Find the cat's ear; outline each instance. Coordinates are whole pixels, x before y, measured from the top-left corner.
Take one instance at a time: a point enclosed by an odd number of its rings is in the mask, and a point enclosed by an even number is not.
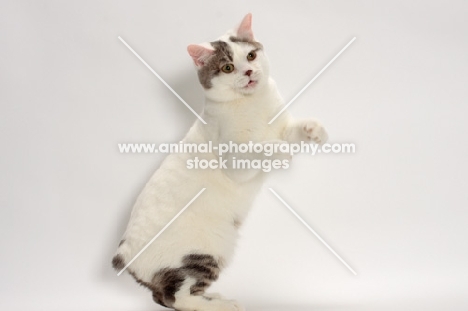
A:
[[[201,45],[189,45],[187,48],[189,54],[192,58],[194,62],[197,67],[201,67],[205,65],[206,60],[214,53],[214,50],[208,48]]]
[[[237,30],[237,37],[250,41],[254,41],[254,37],[252,29],[252,14],[248,13],[243,19]]]

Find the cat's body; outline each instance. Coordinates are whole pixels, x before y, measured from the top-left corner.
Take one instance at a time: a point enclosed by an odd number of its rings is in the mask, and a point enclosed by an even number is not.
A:
[[[226,300],[217,295],[210,295],[205,292],[209,285],[218,278],[220,272],[231,260],[238,235],[238,229],[246,217],[264,178],[264,173],[259,170],[186,169],[187,160],[195,158],[218,159],[218,154],[190,154],[176,153],[168,156],[146,185],[134,206],[128,226],[113,262],[114,267],[120,271],[202,188],[207,188],[167,230],[152,243],[127,269],[137,281],[150,289],[157,303],[183,311],[208,311],[241,310],[242,306],[231,300]],[[240,26],[209,45],[189,46],[189,51],[198,69],[200,81],[205,90],[206,100],[203,117],[207,124],[196,121],[184,139],[185,143],[206,143],[211,140],[214,145],[231,141],[239,143],[251,141],[258,142],[285,141],[291,142],[308,141],[324,142],[327,134],[315,120],[294,121],[286,111],[269,126],[268,123],[282,107],[283,103],[274,82],[269,76],[267,59],[263,52],[261,44],[255,41],[251,29],[251,14],[245,17]],[[228,153],[227,158],[249,156]],[[225,64],[233,66],[225,71]],[[282,153],[272,157],[283,158]]]

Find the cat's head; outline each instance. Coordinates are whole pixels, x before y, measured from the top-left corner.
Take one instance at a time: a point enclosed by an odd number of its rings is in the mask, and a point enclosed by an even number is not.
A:
[[[258,91],[267,83],[269,75],[269,65],[267,57],[264,53],[262,44],[255,40],[251,27],[252,21],[252,14],[247,14],[238,27],[227,32],[216,41],[197,45],[188,45],[188,51],[194,62],[198,72],[199,81],[204,89],[206,97],[215,101],[222,102],[234,100],[244,96],[248,96]]]

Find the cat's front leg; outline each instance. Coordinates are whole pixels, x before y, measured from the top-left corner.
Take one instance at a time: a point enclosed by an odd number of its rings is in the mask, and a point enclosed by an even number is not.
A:
[[[302,141],[307,142],[314,142],[318,144],[322,144],[326,142],[328,138],[328,135],[325,129],[320,122],[314,119],[305,119],[303,120],[295,120],[290,123],[286,128],[284,134],[284,139],[290,143],[297,143]]]

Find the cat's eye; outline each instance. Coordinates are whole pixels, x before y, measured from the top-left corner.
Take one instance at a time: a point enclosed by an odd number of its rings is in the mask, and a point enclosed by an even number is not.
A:
[[[234,68],[234,65],[232,64],[227,64],[223,66],[222,66],[221,70],[226,73],[230,73],[233,72]]]
[[[257,57],[255,56],[257,56],[255,51],[250,51],[252,52],[249,52],[247,56],[247,60],[252,61]]]

